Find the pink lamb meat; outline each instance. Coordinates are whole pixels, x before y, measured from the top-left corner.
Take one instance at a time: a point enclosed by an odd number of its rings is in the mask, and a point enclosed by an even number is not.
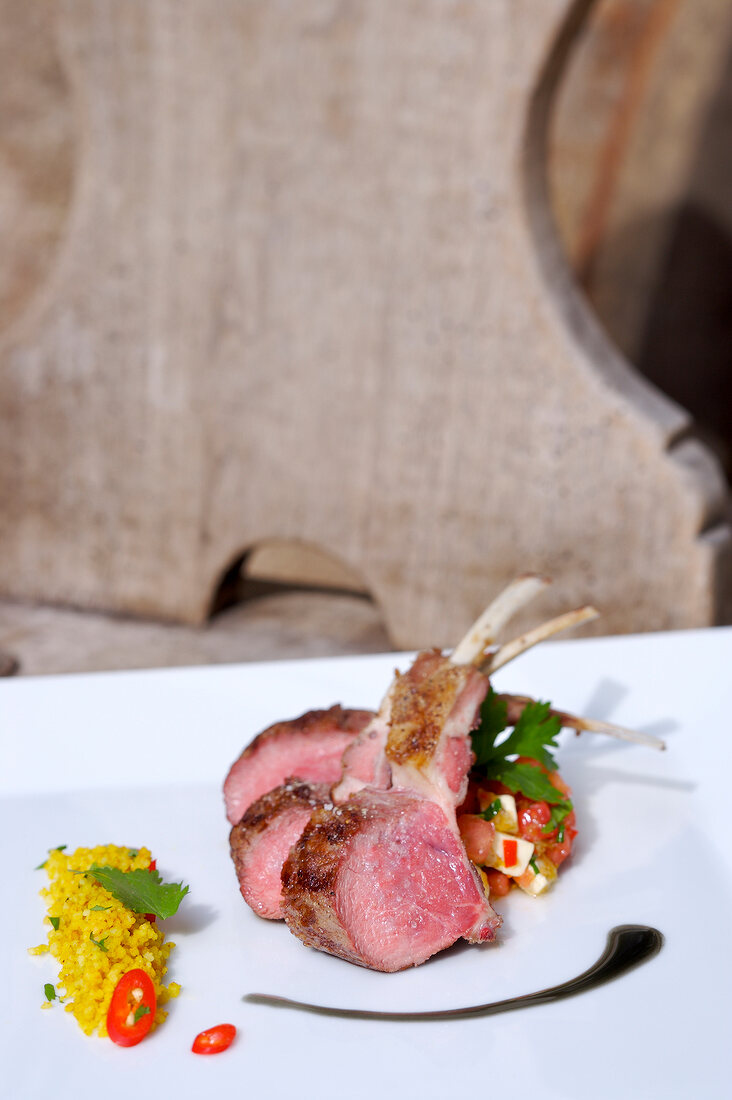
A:
[[[462,937],[474,943],[493,939],[500,920],[488,904],[481,883],[438,803],[405,790],[377,791],[366,787],[341,807],[316,810],[284,865],[282,910],[289,927],[304,943],[351,962],[380,971],[391,972],[421,963]]]
[[[317,810],[284,865],[282,910],[289,927],[305,944],[374,969],[392,971],[419,964],[462,937],[473,943],[492,940],[501,921],[490,906],[480,877],[466,855],[457,826],[456,808],[463,799],[472,758],[470,738],[489,681],[471,666],[456,666],[436,651],[420,654],[406,675],[397,675],[388,693],[389,722],[384,754],[390,770],[392,787],[385,791],[366,785],[341,804]]]
[[[264,794],[281,785],[290,775],[311,783],[335,783],[341,776],[341,759],[347,746],[373,718],[373,712],[362,710],[349,710],[337,705],[326,711],[311,711],[294,720],[276,723],[258,735],[233,764],[224,782],[224,795],[227,817],[232,825],[240,821],[249,806]]]
[[[302,834],[316,808],[327,803],[330,796],[328,784],[308,784],[292,779],[257,799],[248,809],[240,822],[233,826],[230,835],[230,848],[243,898],[256,914],[267,919],[282,919],[280,908],[282,893],[281,871],[290,850]]]

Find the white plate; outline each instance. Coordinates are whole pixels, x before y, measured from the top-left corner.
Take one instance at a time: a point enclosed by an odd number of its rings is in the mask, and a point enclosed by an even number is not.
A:
[[[496,675],[496,687],[550,699],[559,707],[661,734],[669,746],[665,754],[591,735],[562,735],[561,770],[573,787],[581,832],[573,858],[552,894],[538,900],[515,894],[500,905],[505,921],[498,946],[456,948],[415,969],[390,976],[373,973],[304,948],[280,923],[260,921],[241,902],[230,863],[220,788],[227,766],[249,739],[273,720],[335,702],[375,707],[403,655],[8,681],[0,684],[0,726],[3,754],[0,813],[3,873],[0,1074],[8,1098],[199,1097],[219,1087],[259,1098],[464,1097],[528,1088],[533,1096],[558,1098],[722,1096],[725,1090],[732,970],[728,940],[732,914],[728,841],[732,738],[732,629],[706,631],[545,644]],[[169,976],[184,986],[167,1022],[148,1041],[128,1051],[82,1035],[72,1017],[57,1007],[41,1012],[43,983],[56,980],[53,960],[27,956],[26,948],[43,941],[42,872],[32,870],[50,846],[109,843],[150,846],[165,876],[189,882],[192,893],[165,929],[176,944]],[[609,928],[629,921],[654,925],[667,937],[660,956],[616,982],[570,1000],[490,1018],[434,1023],[389,1023],[325,1018],[242,1003],[242,993],[260,991],[341,1006],[406,1010],[468,1005],[534,991],[577,975],[601,954]],[[227,1020],[241,1030],[235,1047],[216,1058],[196,1058],[188,1050],[199,1029]]]

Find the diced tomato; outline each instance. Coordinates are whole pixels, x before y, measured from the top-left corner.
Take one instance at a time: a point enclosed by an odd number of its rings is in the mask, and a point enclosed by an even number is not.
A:
[[[548,777],[553,786],[555,786],[565,798],[571,797],[571,789],[568,785],[562,778],[558,771],[548,772]]]
[[[516,883],[523,888],[526,889],[531,886],[535,876],[535,873],[530,865],[520,876],[516,877]]]
[[[478,864],[483,864],[492,857],[495,841],[495,825],[479,816],[471,814],[463,814],[458,819],[458,827],[469,859]]]
[[[156,996],[153,982],[145,971],[138,969],[133,969],[124,974],[115,987],[110,1003],[107,1016],[107,1029],[110,1039],[118,1045],[125,1047],[137,1045],[148,1033],[153,1025],[156,1009]]]
[[[542,830],[551,819],[551,811],[549,806],[545,801],[532,802],[520,798],[517,807],[519,834],[524,838],[535,844],[546,839],[549,834],[544,834]]]
[[[226,1050],[232,1043],[236,1035],[236,1026],[229,1024],[220,1024],[199,1033],[194,1040],[191,1049],[194,1053],[204,1055],[215,1054]]]
[[[548,859],[558,867],[571,854],[573,841],[577,834],[577,831],[575,827],[576,819],[574,811],[571,811],[564,820],[563,825],[563,839],[553,844],[546,849],[546,855]]]
[[[479,809],[478,794],[478,788],[474,781],[470,780],[468,786],[465,799],[458,809],[458,814],[467,813],[474,813]]]
[[[512,882],[511,878],[502,872],[492,868],[488,868],[485,872],[488,881],[490,898],[507,896],[511,888]]]

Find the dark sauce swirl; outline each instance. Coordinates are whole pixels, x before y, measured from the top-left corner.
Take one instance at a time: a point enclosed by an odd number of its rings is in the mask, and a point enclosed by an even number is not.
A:
[[[364,1010],[317,1005],[265,994],[253,993],[244,996],[245,1002],[280,1008],[293,1009],[323,1015],[344,1018],[390,1021],[431,1021],[461,1019],[491,1015],[560,1000],[591,990],[622,976],[657,955],[663,945],[664,937],[657,929],[643,925],[629,924],[615,927],[609,932],[605,949],[602,955],[593,965],[578,976],[560,984],[534,993],[522,995],[491,1003],[460,1008],[431,1011],[399,1012]]]

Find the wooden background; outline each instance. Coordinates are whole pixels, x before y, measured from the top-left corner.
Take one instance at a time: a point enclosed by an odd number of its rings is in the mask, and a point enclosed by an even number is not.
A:
[[[694,132],[720,82],[730,19],[719,2],[578,3],[342,4],[221,3],[214,9],[194,2],[25,4],[1,0],[0,222],[7,257],[0,294],[0,647],[20,655],[24,670],[227,659],[283,653],[452,643],[485,602],[516,572],[534,568],[557,578],[545,613],[590,599],[604,607],[598,631],[683,628],[728,618],[730,577],[729,493],[718,454],[685,410],[645,383],[617,350],[633,356],[694,148]],[[356,590],[336,597],[326,625],[312,595],[293,617],[274,594],[202,627],[248,554],[251,571]],[[658,216],[639,253],[617,247],[618,228]],[[573,279],[555,230],[549,194],[575,275]],[[306,559],[300,549],[318,548],[331,564]],[[261,622],[278,600],[271,637]],[[122,623],[96,615],[101,610],[139,620]],[[85,609],[84,617],[46,605]]]

